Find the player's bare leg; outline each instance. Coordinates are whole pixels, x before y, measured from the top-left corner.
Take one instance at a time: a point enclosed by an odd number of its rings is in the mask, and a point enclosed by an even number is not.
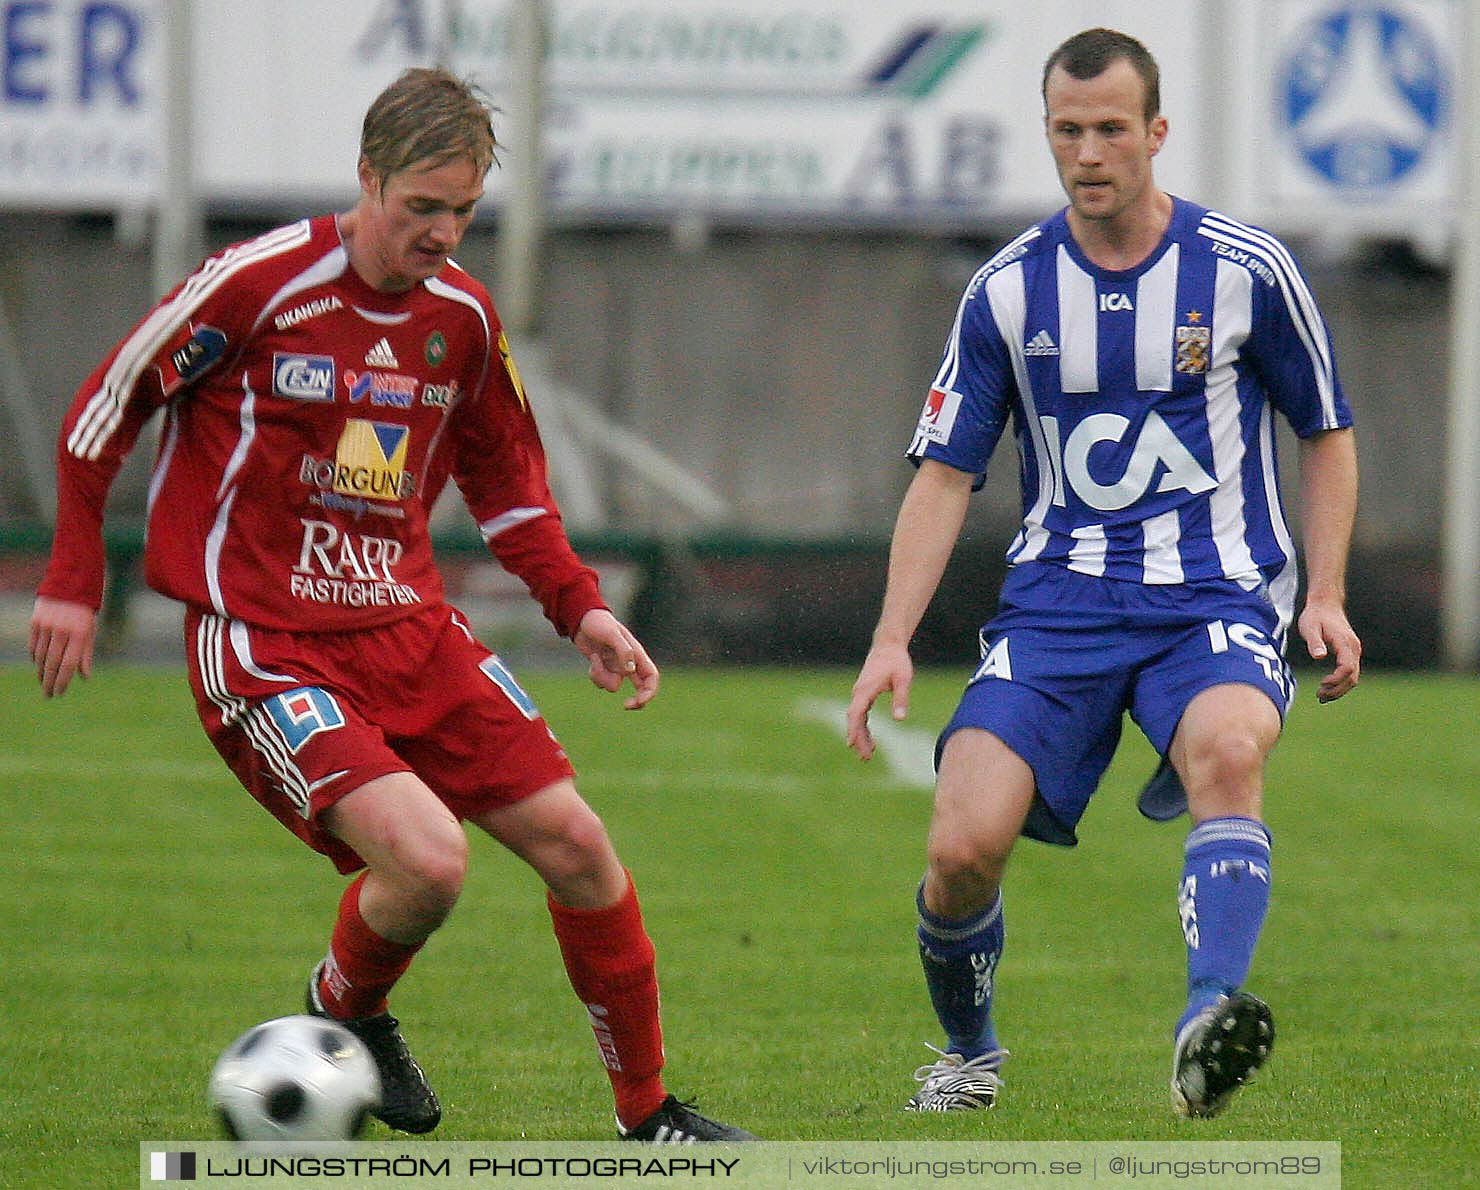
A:
[[[446,920],[460,895],[468,864],[468,841],[458,820],[425,784],[411,772],[399,772],[374,779],[343,797],[322,815],[325,827],[349,845],[366,861],[367,867],[359,908],[366,924],[380,935],[405,946],[418,947]]]

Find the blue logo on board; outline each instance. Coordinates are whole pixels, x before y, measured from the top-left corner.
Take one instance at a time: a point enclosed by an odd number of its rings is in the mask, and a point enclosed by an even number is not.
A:
[[[1301,26],[1278,80],[1280,116],[1301,158],[1328,181],[1346,190],[1378,190],[1400,182],[1434,153],[1451,106],[1451,82],[1446,64],[1424,24],[1400,11],[1377,4],[1354,4],[1338,8]]]

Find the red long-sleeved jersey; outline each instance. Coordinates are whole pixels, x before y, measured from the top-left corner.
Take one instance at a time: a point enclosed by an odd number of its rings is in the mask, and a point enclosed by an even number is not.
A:
[[[449,477],[455,481],[496,558],[527,585],[561,635],[573,635],[586,611],[603,606],[594,574],[572,552],[547,481],[544,448],[486,288],[454,265],[404,294],[371,289],[353,270],[332,214],[272,231],[214,256],[146,316],[84,382],[65,420],[58,452],[58,519],[52,553],[40,594],[99,606],[104,585],[103,512],[108,489],[143,426],[161,405],[167,413],[150,487],[144,576],[151,587],[198,609],[268,628],[292,631],[342,631],[388,623],[444,599],[427,520]]]

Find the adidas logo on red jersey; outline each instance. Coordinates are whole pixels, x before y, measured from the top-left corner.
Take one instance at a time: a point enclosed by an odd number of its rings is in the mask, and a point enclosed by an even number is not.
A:
[[[364,360],[367,366],[385,368],[399,368],[399,363],[387,339],[382,337],[365,355]]]

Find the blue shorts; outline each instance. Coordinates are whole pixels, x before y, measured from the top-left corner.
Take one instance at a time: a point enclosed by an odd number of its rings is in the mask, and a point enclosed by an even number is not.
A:
[[[1145,585],[1084,575],[1052,564],[1032,563],[1011,568],[1002,588],[999,611],[981,631],[982,661],[937,743],[937,762],[947,739],[961,727],[982,728],[1001,739],[1032,768],[1038,788],[1022,833],[1045,842],[1073,846],[1078,822],[1116,750],[1127,711],[1164,759],[1187,704],[1204,689],[1227,683],[1249,684],[1265,692],[1284,718],[1296,686],[1284,656],[1284,632],[1279,615],[1262,588],[1250,592],[1227,580],[1175,585]],[[1165,820],[1185,809],[1185,796],[1165,759],[1141,803],[1147,816]]]

